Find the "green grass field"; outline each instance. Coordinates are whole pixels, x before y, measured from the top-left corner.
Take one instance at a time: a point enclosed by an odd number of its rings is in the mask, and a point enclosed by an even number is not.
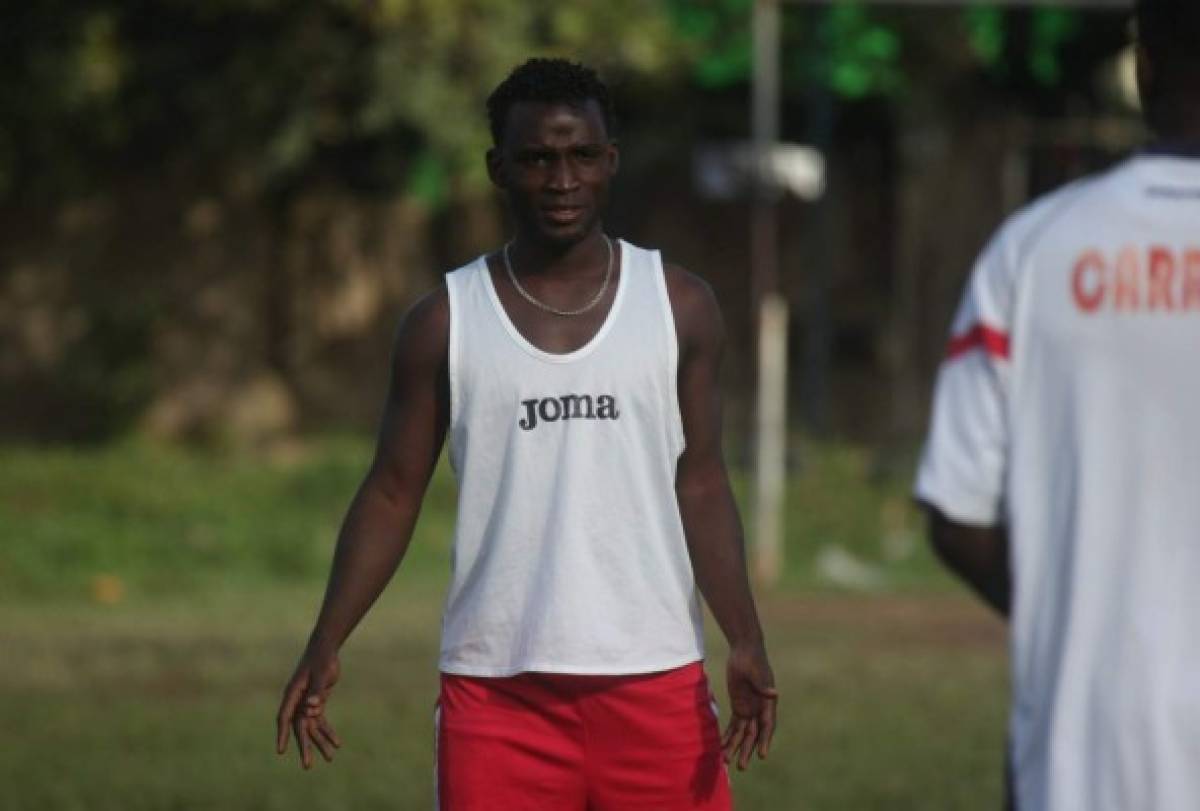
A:
[[[335,763],[306,772],[272,752],[275,704],[315,613],[336,526],[368,458],[369,447],[360,440],[328,440],[264,458],[125,445],[93,450],[0,450],[0,722],[8,735],[0,770],[4,809],[417,809],[430,807],[437,634],[454,490],[444,471],[435,480],[409,561],[343,653],[343,677],[330,711],[346,744]],[[922,546],[904,541],[919,528],[904,498],[905,481],[876,474],[868,455],[853,448],[815,448],[790,489],[788,565],[782,586],[760,598],[782,700],[781,725],[772,759],[733,779],[739,809],[998,809],[1007,681],[1002,626],[943,576]],[[835,546],[874,571],[872,591],[853,590],[821,568],[822,556]],[[712,638],[710,672],[720,696],[724,643]]]

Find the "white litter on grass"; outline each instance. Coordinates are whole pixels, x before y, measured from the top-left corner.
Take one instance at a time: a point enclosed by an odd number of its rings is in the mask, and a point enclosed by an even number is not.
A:
[[[863,591],[877,591],[885,585],[885,575],[879,567],[864,561],[843,547],[833,544],[825,544],[819,551],[815,560],[815,569],[818,576],[831,583],[846,588]]]

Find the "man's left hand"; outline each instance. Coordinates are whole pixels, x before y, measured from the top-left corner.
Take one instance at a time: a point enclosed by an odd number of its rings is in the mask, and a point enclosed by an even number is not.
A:
[[[731,649],[727,664],[727,684],[730,700],[731,718],[722,738],[722,749],[727,763],[736,762],[739,771],[746,769],[756,749],[760,760],[767,757],[775,728],[778,696],[762,642],[753,645],[736,646]]]

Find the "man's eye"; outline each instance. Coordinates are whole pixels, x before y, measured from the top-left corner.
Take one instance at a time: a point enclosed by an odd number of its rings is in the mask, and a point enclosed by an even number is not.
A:
[[[534,152],[520,154],[518,161],[524,165],[538,167],[543,167],[549,164],[551,160],[551,156],[546,153]]]

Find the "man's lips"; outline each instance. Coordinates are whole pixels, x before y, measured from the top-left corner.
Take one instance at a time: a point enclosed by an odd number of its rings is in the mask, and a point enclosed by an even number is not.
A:
[[[547,206],[541,208],[541,212],[546,219],[559,224],[567,224],[575,222],[582,217],[585,209],[583,207],[571,206]]]

